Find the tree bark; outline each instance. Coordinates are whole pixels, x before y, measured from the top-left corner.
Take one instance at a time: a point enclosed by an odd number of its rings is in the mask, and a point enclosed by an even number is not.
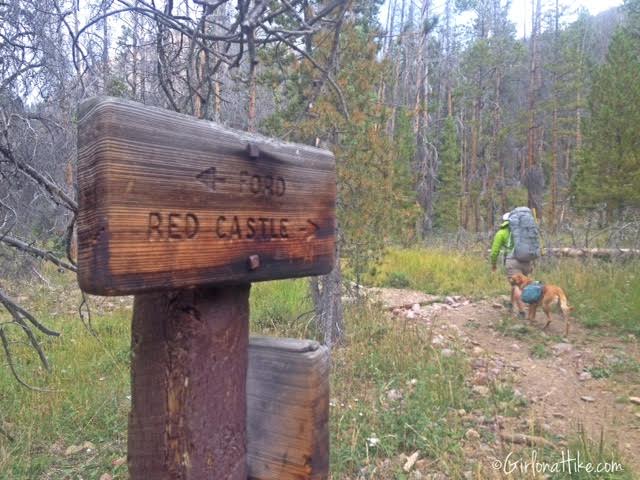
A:
[[[419,174],[418,189],[420,203],[424,211],[422,225],[422,236],[431,230],[433,219],[433,203],[435,191],[435,179],[437,172],[434,156],[430,151],[427,139],[428,119],[428,104],[429,100],[428,93],[428,82],[429,68],[427,56],[427,44],[429,32],[428,25],[430,4],[429,0],[423,0],[421,11],[420,26],[422,30],[418,53],[418,66],[417,70],[418,80],[415,108],[416,158],[416,167]]]
[[[487,189],[488,201],[487,221],[488,225],[495,225],[495,209],[496,205],[495,192],[496,176],[499,183],[499,187],[498,196],[502,197],[504,188],[504,176],[502,164],[499,153],[499,137],[502,126],[501,93],[502,72],[498,66],[495,73],[494,94],[493,125],[492,126],[491,149],[492,156],[487,179],[488,187]]]
[[[478,149],[480,132],[481,118],[480,98],[475,98],[473,104],[471,124],[471,150],[469,178],[470,182],[470,208],[473,218],[474,231],[479,232],[480,228],[479,224],[480,220],[479,206],[478,177]],[[480,84],[479,92],[482,88]]]
[[[541,4],[540,0],[532,0],[532,29],[530,47],[530,63],[529,80],[528,103],[528,125],[527,148],[527,174],[528,205],[535,213],[538,219],[542,219],[542,214],[539,195],[536,189],[532,184],[533,175],[532,173],[539,163],[536,154],[536,149],[539,145],[538,119],[536,110],[539,87],[539,73],[538,43],[540,30],[541,16]]]
[[[312,277],[310,285],[312,298],[314,302],[316,317],[316,323],[318,330],[322,336],[324,345],[331,349],[334,345],[342,342],[344,335],[344,317],[342,299],[342,277],[340,263],[340,236],[337,234],[336,244],[335,265],[332,271],[327,275],[320,277]]]
[[[556,208],[558,204],[558,123],[558,113],[557,98],[554,98],[552,134],[552,143],[551,188],[551,203],[549,213],[549,220],[552,230],[556,230],[557,223],[555,219],[556,215]]]
[[[554,69],[553,78],[553,92],[552,141],[551,190],[551,201],[549,213],[549,222],[552,230],[556,231],[557,222],[556,219],[556,209],[558,202],[558,162],[559,148],[558,144],[559,140],[558,135],[558,75]],[[559,30],[559,11],[558,0],[556,0],[555,9],[554,47],[554,59],[555,69],[558,69],[558,51],[560,47],[558,40]]]
[[[461,113],[461,117],[463,126],[461,136],[462,140],[461,151],[461,182],[462,188],[460,206],[461,227],[465,230],[469,229],[470,178],[470,166],[468,142],[468,136],[465,132],[464,123],[466,119],[466,113],[463,106]]]

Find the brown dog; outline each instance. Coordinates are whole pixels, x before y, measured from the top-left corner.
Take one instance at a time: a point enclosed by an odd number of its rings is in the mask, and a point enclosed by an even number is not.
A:
[[[569,314],[572,309],[568,304],[566,295],[562,289],[556,285],[546,284],[543,287],[543,294],[541,298],[537,303],[529,304],[528,319],[532,322],[535,318],[537,307],[541,305],[544,312],[547,318],[547,322],[543,328],[545,330],[551,321],[550,311],[552,306],[558,302],[565,322],[565,336],[568,336],[569,332],[570,318]],[[510,279],[511,284],[518,287],[522,290],[529,284],[534,281],[520,273],[516,273]]]

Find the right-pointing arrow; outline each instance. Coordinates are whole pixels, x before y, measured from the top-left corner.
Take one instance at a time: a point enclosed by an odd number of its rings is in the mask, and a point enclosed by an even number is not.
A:
[[[308,232],[308,234],[305,238],[306,241],[311,241],[315,236],[315,234],[320,227],[314,222],[312,220],[308,219],[307,220],[308,226],[302,227],[299,230],[303,232]]]

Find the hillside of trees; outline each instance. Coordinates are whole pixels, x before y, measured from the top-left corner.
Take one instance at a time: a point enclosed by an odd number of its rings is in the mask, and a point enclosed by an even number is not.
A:
[[[10,275],[30,271],[29,255],[42,258],[74,271],[75,167],[76,108],[81,100],[96,95],[118,96],[181,112],[236,128],[331,149],[336,155],[338,171],[338,213],[341,254],[357,277],[373,265],[387,244],[413,244],[441,234],[491,232],[504,212],[523,203],[533,207],[546,232],[567,232],[578,223],[593,222],[603,229],[616,224],[616,242],[637,244],[640,220],[640,0],[626,0],[624,5],[595,16],[561,7],[543,8],[540,0],[532,0],[526,37],[519,38],[509,16],[509,0],[446,0],[437,13],[432,1],[388,0],[384,7],[380,0],[325,1],[303,0],[219,0],[13,0],[0,2],[0,241],[0,300],[17,321],[34,323],[3,291]],[[339,269],[316,290],[319,307],[327,309],[341,275]]]

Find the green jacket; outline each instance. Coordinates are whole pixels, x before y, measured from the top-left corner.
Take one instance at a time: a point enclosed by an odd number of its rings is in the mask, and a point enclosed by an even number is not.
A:
[[[494,237],[491,249],[491,262],[492,266],[497,264],[498,257],[501,251],[505,251],[505,255],[512,253],[514,246],[509,226],[509,221],[505,221],[501,224],[500,228]]]

